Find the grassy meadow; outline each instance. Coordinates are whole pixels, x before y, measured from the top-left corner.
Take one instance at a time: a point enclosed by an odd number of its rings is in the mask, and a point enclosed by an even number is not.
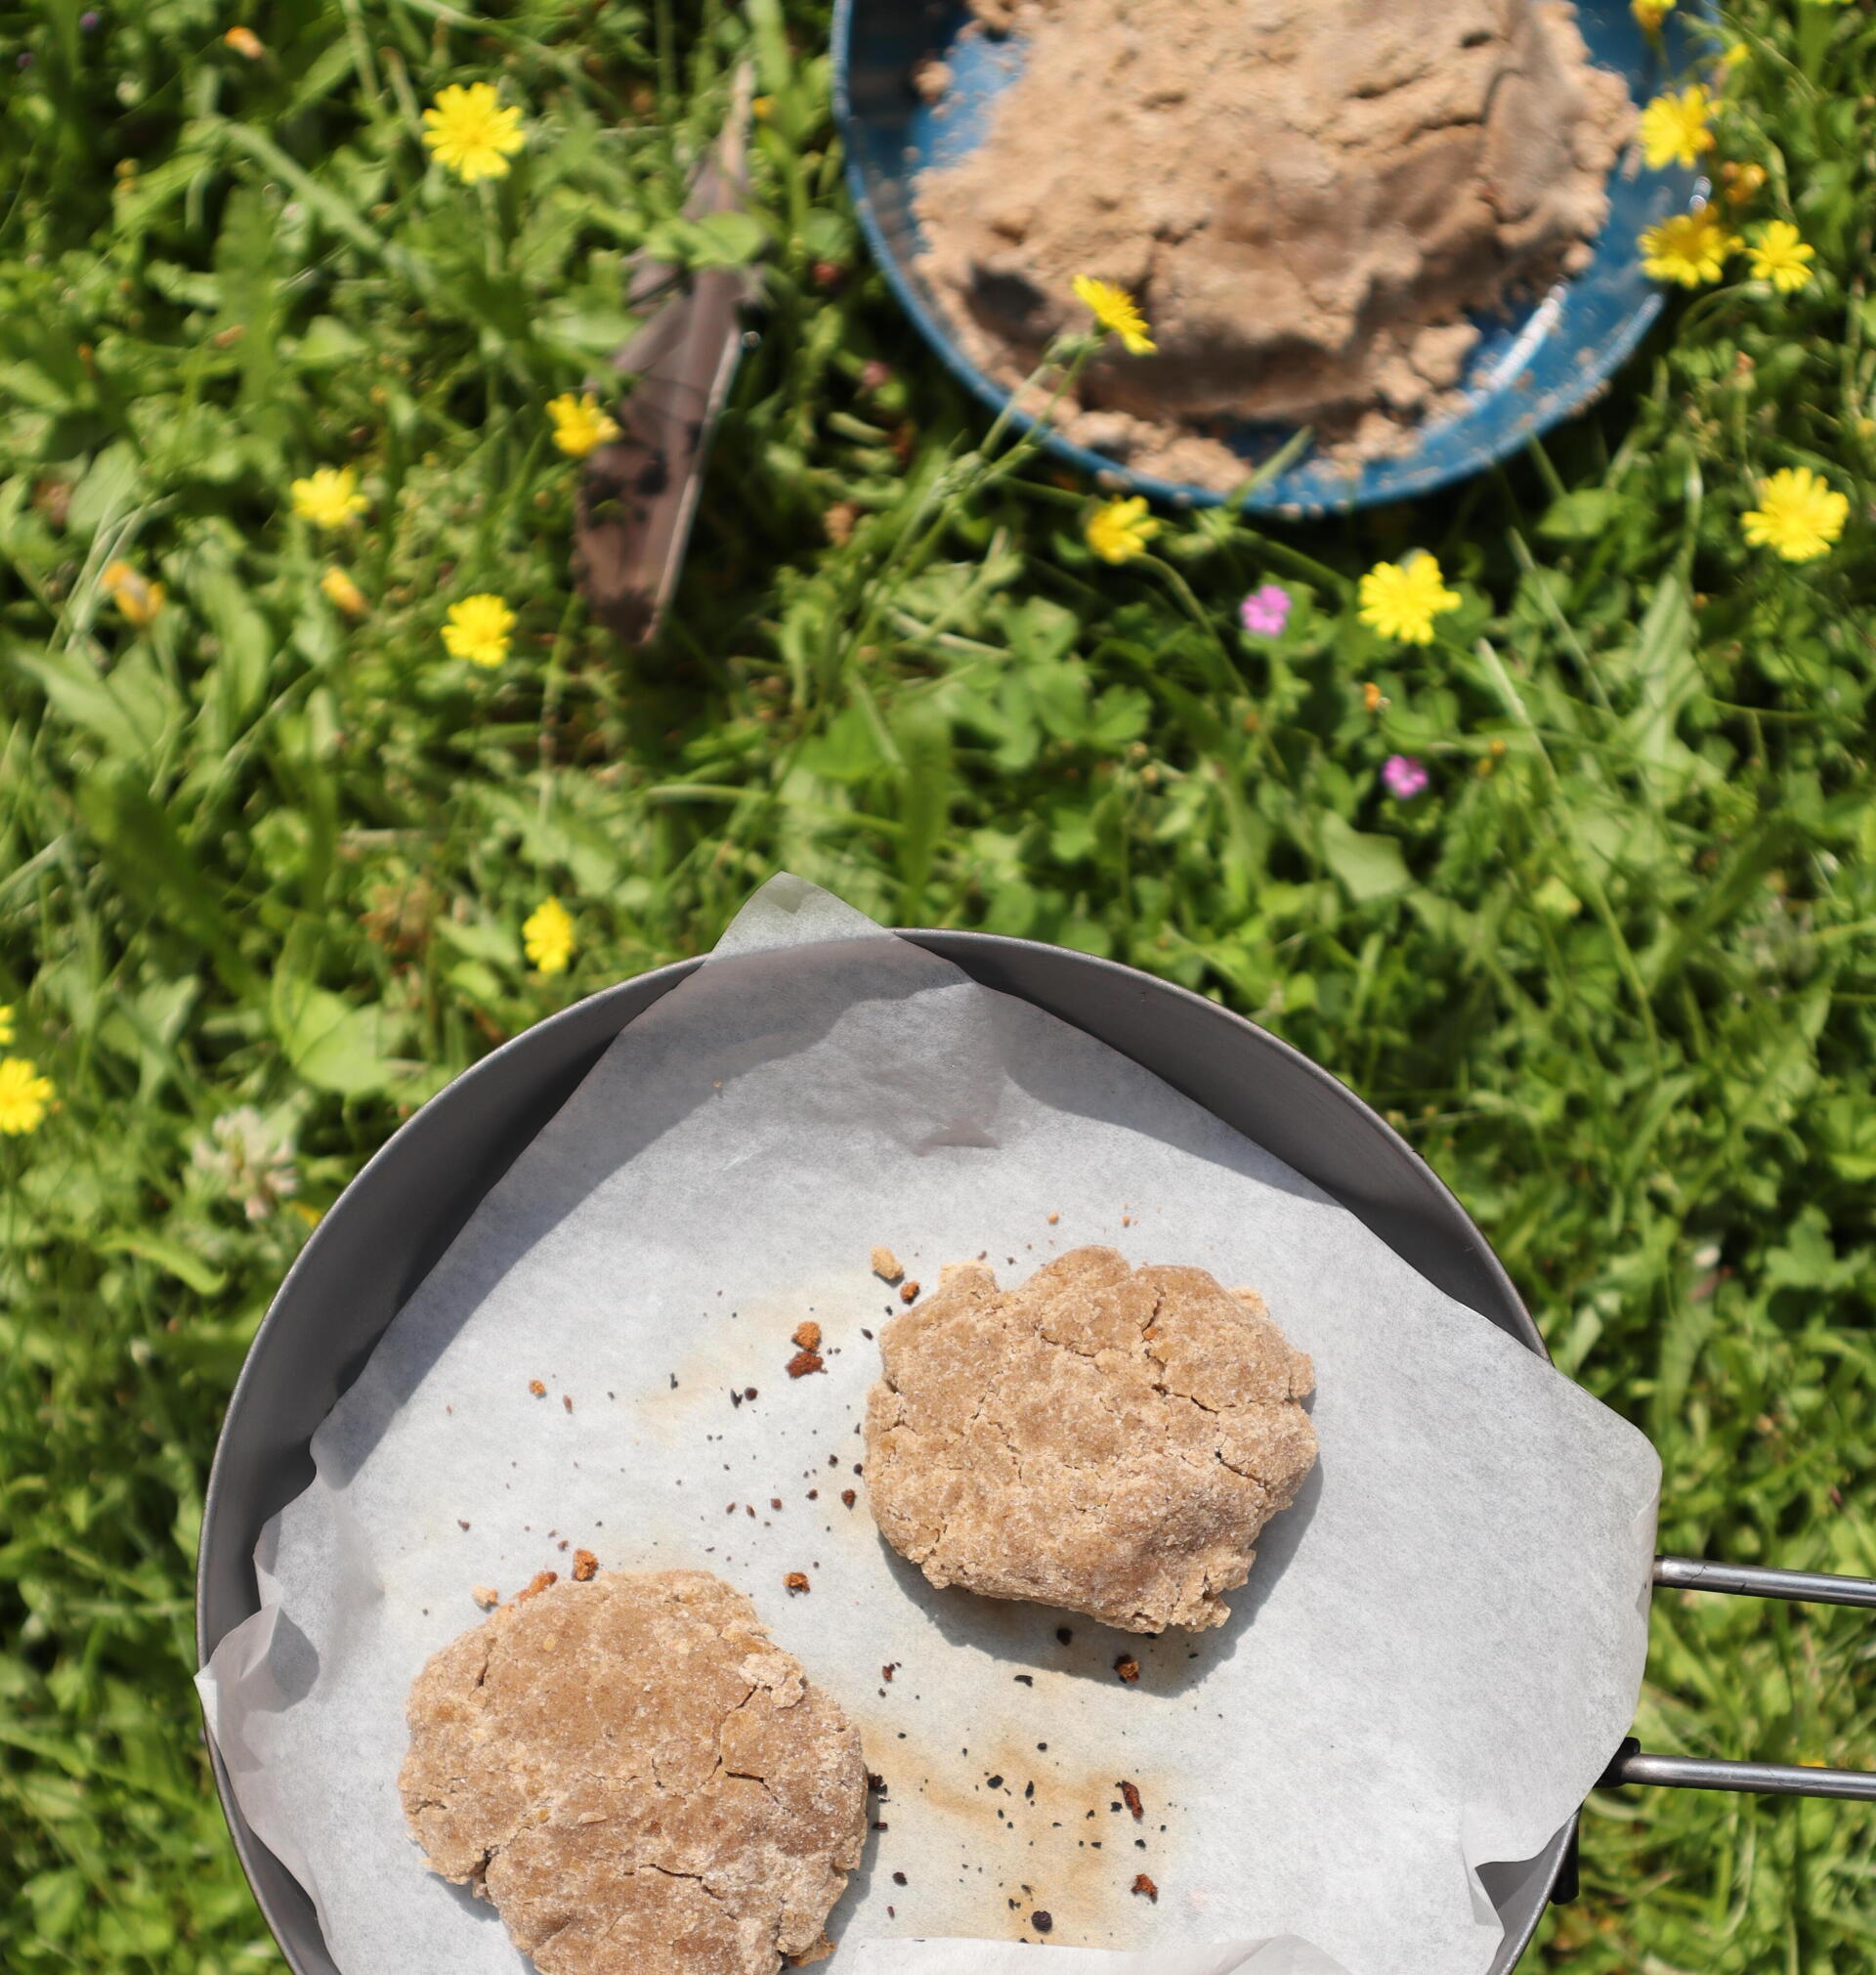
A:
[[[1649,1432],[1665,1460],[1664,1549],[1876,1575],[1876,780],[1869,755],[1876,668],[1876,20],[1867,1],[1744,0],[1716,32],[1737,55],[1715,127],[1743,233],[1784,219],[1816,250],[1803,286],[1753,278],[1745,255],[1669,311],[1600,404],[1523,457],[1432,500],[1307,527],[1171,516],[1144,555],[1104,562],[1085,535],[1097,496],[1043,460],[996,475],[978,451],[987,424],[913,336],[859,245],[830,117],[826,13],[810,0],[512,0],[476,16],[439,0],[290,0],[238,12],[201,0],[13,0],[0,14],[0,1964],[20,1975],[229,1975],[281,1965],[244,1887],[209,1785],[192,1689],[192,1575],[202,1487],[224,1401],[273,1288],[318,1216],[399,1121],[483,1052],[587,991],[708,946],[763,877],[789,868],[889,923],[985,927],[1102,953],[1219,998],[1321,1060],[1395,1120],[1484,1225],[1567,1370]],[[1876,1818],[1869,1808],[1636,1790],[1591,1801],[1581,1901],[1548,1918],[1536,1963],[1595,1975],[1876,1970]],[[555,445],[546,403],[596,380],[625,334],[624,270],[641,248],[694,267],[760,262],[748,349],[717,439],[689,573],[659,643],[630,654],[590,621],[567,575],[576,467]],[[1638,1732],[1656,1749],[1876,1768],[1876,1638],[1865,1615],[1663,1596]],[[425,155],[422,113],[446,85],[486,82],[523,114],[510,171],[469,186]],[[685,221],[684,191],[746,55],[757,64],[753,217]],[[1746,538],[1767,477],[1800,467],[1848,498],[1839,539],[1802,564]],[[1428,551],[1457,598],[1425,645],[1386,640],[1359,621],[1360,577]],[[516,618],[498,665],[450,655],[448,608],[486,594]],[[294,513],[291,485],[322,467],[353,470],[362,509],[330,529]],[[1280,633],[1243,631],[1240,600],[1270,584],[1289,599]],[[523,926],[553,897],[568,924],[530,957]]]

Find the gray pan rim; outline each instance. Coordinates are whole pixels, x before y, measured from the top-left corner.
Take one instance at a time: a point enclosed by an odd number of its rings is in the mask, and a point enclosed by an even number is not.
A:
[[[1203,1093],[1204,1064],[1189,1054],[1183,1078],[1164,1062],[1169,1035],[1208,1039],[1275,1074],[1295,1114],[1258,1134],[1263,1143],[1356,1212],[1378,1234],[1443,1287],[1548,1360],[1545,1342],[1502,1265],[1450,1189],[1392,1128],[1347,1087],[1281,1039],[1201,995],[1112,961],[1008,935],[921,928],[899,932],[987,985],[1028,999],[1085,1029],[1072,1010],[1092,1000],[1136,1046],[1102,1037],[1217,1114]],[[701,966],[700,956],[640,974],[585,998],[508,1040],[453,1080],[401,1126],[350,1182],[294,1260],[255,1334],[227,1407],[205,1493],[197,1563],[196,1648],[201,1664],[226,1633],[259,1608],[250,1559],[262,1525],[305,1481],[271,1503],[238,1502],[230,1470],[265,1372],[292,1336],[296,1307],[322,1275],[347,1271],[349,1227],[371,1189],[531,1056],[547,1056],[573,1034],[592,1038],[575,1084],[624,1024]],[[273,1936],[295,1975],[337,1975],[305,1890],[251,1830],[234,1800],[221,1754],[204,1731],[218,1794],[244,1874]],[[1569,1854],[1574,1817],[1530,1861],[1484,1869],[1506,1934],[1488,1975],[1509,1975],[1528,1944]],[[1358,1147],[1394,1182],[1396,1213],[1411,1217],[1411,1226],[1391,1225],[1376,1204],[1350,1200],[1319,1171]],[[466,1217],[533,1134],[510,1146],[461,1212]],[[1312,1146],[1270,1144],[1306,1121]],[[304,1457],[311,1431],[287,1444]],[[370,1342],[396,1315],[394,1304]]]

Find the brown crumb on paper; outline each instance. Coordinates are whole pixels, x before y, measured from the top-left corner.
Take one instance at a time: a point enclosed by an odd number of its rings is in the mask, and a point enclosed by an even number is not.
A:
[[[597,1574],[598,1561],[594,1553],[582,1548],[575,1551],[572,1575],[575,1581],[583,1583],[589,1581]],[[1135,1816],[1140,1815],[1136,1809]]]
[[[875,1246],[871,1253],[871,1268],[874,1274],[889,1283],[898,1281],[903,1273],[902,1267],[891,1249],[884,1246]]]
[[[471,1588],[471,1598],[483,1610],[491,1610],[500,1603],[500,1595],[497,1589],[484,1585],[476,1585]]]
[[[840,1498],[844,1506],[850,1509],[856,1504],[856,1491],[849,1488],[841,1491]]]
[[[920,1292],[920,1284],[916,1280],[908,1280],[901,1285],[899,1292],[900,1300],[907,1305],[914,1303]]]
[[[1138,1682],[1140,1670],[1138,1660],[1130,1654],[1123,1653],[1114,1661],[1114,1670],[1120,1679],[1125,1683],[1132,1684]]]
[[[800,1323],[792,1333],[791,1342],[800,1350],[807,1352],[818,1352],[822,1339],[822,1329],[818,1322],[810,1319]]]
[[[1060,1216],[1058,1212],[1051,1212],[1046,1217],[1046,1221],[1048,1224],[1053,1225],[1059,1224]]]
[[[1155,1881],[1146,1872],[1139,1872],[1134,1878],[1131,1888],[1132,1894],[1143,1895],[1156,1905],[1158,1897],[1158,1889]]]
[[[819,1352],[809,1348],[802,1348],[788,1363],[786,1369],[790,1380],[796,1380],[804,1376],[825,1371],[825,1361]]]
[[[1135,1822],[1141,1821],[1143,1817],[1143,1805],[1137,1786],[1129,1781],[1122,1781],[1117,1784],[1127,1808]]]
[[[787,1591],[791,1595],[801,1594],[810,1592],[811,1586],[808,1576],[803,1572],[797,1570],[787,1573],[784,1580]]]
[[[546,1395],[546,1388],[543,1382],[537,1379],[529,1380],[528,1389],[533,1395],[539,1397]]]
[[[558,1573],[552,1570],[543,1570],[536,1573],[528,1586],[518,1593],[513,1603],[519,1605],[533,1597],[558,1581]]]

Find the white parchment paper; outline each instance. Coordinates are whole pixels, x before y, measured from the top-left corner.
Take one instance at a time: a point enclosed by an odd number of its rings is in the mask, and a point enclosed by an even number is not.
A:
[[[1644,1438],[1477,1314],[1442,1295],[1311,1184],[1129,1060],[1026,1003],[997,994],[795,879],[760,891],[704,967],[632,1022],[499,1183],[397,1319],[313,1441],[319,1479],[267,1527],[256,1556],[264,1608],[220,1643],[198,1685],[248,1822],[308,1888],[344,1975],[513,1975],[524,1966],[492,1911],[426,1872],[397,1799],[406,1688],[428,1654],[478,1619],[471,1585],[513,1591],[585,1545],[609,1567],[708,1567],[748,1592],[781,1642],[849,1712],[886,1787],[862,1868],[831,1918],[833,1975],[961,1968],[959,1940],[1013,1944],[967,1952],[975,1975],[1089,1950],[1085,1975],[1319,1974],[1325,1955],[1354,1975],[1463,1975],[1487,1968],[1501,1931],[1471,1867],[1532,1856],[1578,1804],[1628,1727],[1642,1669],[1658,1462]],[[943,1263],[986,1254],[1007,1284],[1060,1249],[1095,1241],[1259,1287],[1287,1335],[1315,1357],[1320,1464],[1295,1509],[1272,1524],[1224,1628],[1143,1640],[1057,1610],[933,1590],[878,1538],[866,1505],[859,1426],[892,1295],[867,1267],[876,1242],[932,1284]],[[827,1373],[789,1380],[789,1332],[808,1315],[823,1326]],[[1126,1779],[1143,1799],[1136,1823],[1115,1787]],[[1115,1677],[1121,1653],[1138,1656],[1137,1684]]]

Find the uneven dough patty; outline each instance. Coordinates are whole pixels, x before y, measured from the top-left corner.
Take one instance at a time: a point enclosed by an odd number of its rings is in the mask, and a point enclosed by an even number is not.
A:
[[[1198,1267],[1130,1266],[1115,1249],[1088,1246],[1051,1260],[1019,1288],[1000,1292],[993,1269],[978,1263],[947,1267],[931,1300],[895,1317],[880,1333],[884,1377],[871,1392],[866,1425],[868,1488],[880,1531],[935,1584],[1068,1608],[1132,1632],[1210,1628],[1229,1615],[1221,1594],[1245,1582],[1262,1524],[1291,1504],[1317,1455],[1313,1427],[1299,1401],[1313,1390],[1310,1358],[1289,1346],[1254,1290],[1226,1291]]]
[[[414,1681],[405,1710],[412,1739],[399,1781],[407,1821],[433,1870],[493,1902],[516,1944],[549,1975],[773,1975],[784,1955],[812,1958],[825,1947],[822,1925],[862,1854],[867,1782],[858,1734],[792,1657],[772,1645],[748,1599],[707,1572],[665,1571],[563,1583],[510,1604],[435,1654]]]

